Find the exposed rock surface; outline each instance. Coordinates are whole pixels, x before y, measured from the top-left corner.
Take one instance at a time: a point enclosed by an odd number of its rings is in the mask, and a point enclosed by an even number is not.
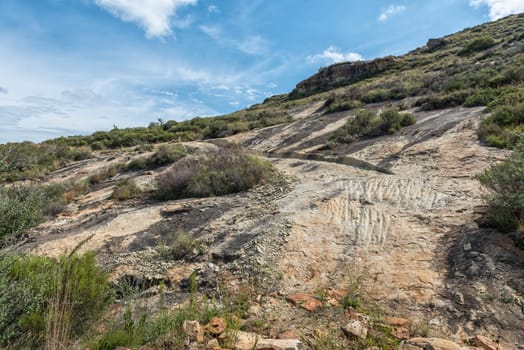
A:
[[[267,332],[274,332],[273,338],[291,326],[303,337],[320,328],[337,329],[355,320],[365,324],[365,317],[349,311],[344,323],[331,324],[330,310],[337,310],[348,293],[357,292],[358,298],[374,301],[388,314],[409,319],[409,325],[403,320],[388,320],[399,337],[405,338],[407,328],[413,337],[423,334],[462,341],[480,333],[496,340],[506,349],[518,348],[524,341],[523,286],[524,276],[524,257],[509,238],[481,225],[485,209],[484,191],[474,177],[495,161],[504,158],[508,152],[479,144],[476,132],[483,108],[462,108],[429,112],[416,112],[417,124],[405,128],[399,133],[328,150],[319,150],[334,129],[353,116],[351,111],[320,116],[317,102],[298,112],[294,122],[232,137],[250,149],[272,155],[269,159],[280,173],[270,182],[244,193],[221,197],[172,201],[165,203],[144,200],[116,203],[108,198],[115,179],[76,200],[69,212],[31,231],[19,245],[20,250],[55,256],[73,251],[96,250],[101,264],[110,272],[113,281],[131,281],[145,292],[155,295],[155,286],[161,283],[167,286],[166,303],[180,303],[188,288],[190,275],[194,275],[202,290],[216,291],[219,278],[234,287],[243,281],[255,281],[260,299],[253,311],[257,319],[270,320]],[[49,181],[64,181],[137,156],[132,151],[118,156],[107,154],[52,174]],[[174,243],[180,232],[188,232],[199,244],[180,260],[167,259],[160,248]],[[310,312],[289,303],[285,296],[303,293],[320,307]],[[131,174],[144,189],[154,186],[154,177],[164,169]]]
[[[390,57],[376,59],[371,61],[362,61],[348,62],[335,64],[325,68],[320,69],[318,73],[307,79],[297,84],[296,88],[292,91],[291,96],[299,96],[310,95],[316,92],[328,90],[340,86],[360,81],[361,80],[372,77],[384,71],[394,63],[395,59]]]

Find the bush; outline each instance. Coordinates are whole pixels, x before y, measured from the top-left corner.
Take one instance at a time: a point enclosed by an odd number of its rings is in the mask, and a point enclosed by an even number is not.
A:
[[[524,236],[524,145],[520,144],[508,158],[500,163],[493,165],[478,177],[482,184],[492,190],[492,194],[489,200],[489,215],[496,227],[505,232],[518,231],[518,243],[522,245]]]
[[[400,113],[396,110],[392,109],[388,109],[378,114],[374,112],[366,110],[361,110],[357,111],[355,118],[351,119],[341,128],[335,131],[331,137],[329,142],[340,143],[351,143],[363,138],[367,138],[396,133],[403,127],[414,124],[416,121],[415,117],[411,114],[407,113]]]
[[[496,43],[494,39],[488,36],[483,36],[469,41],[459,53],[459,54],[466,55],[471,53],[485,50],[495,45]]]
[[[46,216],[50,216],[55,215],[61,211],[66,203],[63,186],[58,184],[39,187],[26,187],[22,186],[0,187],[0,239],[9,236],[17,234],[42,222]]]
[[[119,180],[116,185],[110,198],[120,201],[127,200],[133,198],[137,198],[141,193],[141,189],[137,185],[135,181],[131,178],[127,177]]]
[[[153,153],[150,157],[146,158],[143,157],[135,158],[125,165],[125,170],[137,171],[146,169],[150,169],[166,165],[174,162],[184,157],[187,153],[187,149],[182,144],[178,144],[165,145],[161,145],[156,152]]]
[[[101,272],[96,265],[94,255],[90,253],[80,257],[75,255],[68,257],[63,257],[57,260],[45,257],[9,255],[0,255],[0,345],[12,348],[40,348],[45,341],[47,348],[57,348],[58,342],[65,348],[71,335],[78,335],[83,333],[91,320],[95,320],[105,306],[108,299],[108,287],[106,274]]]
[[[480,125],[478,133],[481,140],[493,146],[501,148],[512,148],[520,142],[524,141],[524,102],[513,105],[505,105],[497,107],[488,118],[484,119]]]
[[[189,197],[202,197],[222,195],[244,191],[262,182],[270,174],[271,164],[256,157],[246,153],[238,146],[229,145],[211,153],[200,159],[188,157],[183,158],[175,163],[168,171],[158,177],[158,184],[157,197],[164,199],[169,199]]]

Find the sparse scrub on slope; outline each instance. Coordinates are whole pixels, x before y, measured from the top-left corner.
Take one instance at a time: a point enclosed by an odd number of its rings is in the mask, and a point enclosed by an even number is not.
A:
[[[230,145],[211,152],[202,158],[185,157],[178,161],[166,172],[158,177],[158,184],[157,197],[165,199],[171,199],[189,197],[202,197],[222,195],[244,191],[260,183],[267,178],[271,170],[271,164],[255,156],[248,154],[238,146]]]
[[[489,215],[495,225],[503,232],[517,231],[517,243],[524,247],[524,145],[520,144],[506,160],[492,166],[482,174],[479,177],[480,182],[493,191],[489,201],[490,206]]]
[[[0,238],[7,237],[17,234],[42,222],[46,216],[53,216],[60,212],[67,202],[65,195],[65,190],[63,186],[58,184],[38,187],[17,186],[9,187],[0,187]]]
[[[493,146],[501,148],[513,148],[520,142],[524,142],[524,101],[523,101],[514,105],[505,105],[497,107],[495,109],[489,117],[482,121],[478,132],[481,140]]]
[[[83,333],[91,321],[96,319],[107,303],[109,294],[106,274],[100,271],[96,264],[93,254],[89,253],[81,257],[74,255],[56,260],[45,257],[9,255],[0,254],[0,346],[11,348],[40,348],[45,345],[47,349],[67,348],[69,339]]]
[[[396,110],[392,109],[388,109],[378,114],[375,112],[367,110],[358,110],[355,117],[351,119],[341,128],[335,131],[330,139],[330,143],[351,143],[361,139],[396,133],[403,127],[414,124],[416,121],[413,115],[408,113],[400,113]]]

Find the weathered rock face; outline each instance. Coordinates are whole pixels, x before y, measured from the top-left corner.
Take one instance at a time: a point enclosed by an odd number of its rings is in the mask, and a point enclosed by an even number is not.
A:
[[[431,51],[436,50],[436,49],[446,45],[447,44],[446,40],[441,38],[436,38],[438,39],[430,39],[428,40],[426,45],[429,50]]]
[[[369,61],[360,61],[335,64],[325,68],[320,69],[318,73],[307,79],[299,83],[289,96],[296,97],[312,94],[316,92],[332,89],[332,88],[357,82],[367,78],[373,77],[391,67],[395,62],[395,57],[385,57]]]

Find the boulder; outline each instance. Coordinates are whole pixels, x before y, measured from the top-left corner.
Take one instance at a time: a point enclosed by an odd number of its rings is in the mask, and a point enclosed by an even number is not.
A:
[[[261,336],[257,334],[247,332],[240,331],[232,333],[234,337],[233,346],[233,350],[299,350],[303,347],[299,339],[265,339]]]
[[[474,346],[481,348],[485,350],[501,350],[503,349],[501,345],[500,345],[494,341],[484,336],[478,335],[469,339],[469,343]]]
[[[391,335],[397,339],[406,340],[410,338],[410,333],[408,329],[404,327],[396,327],[391,331]]]
[[[409,320],[404,318],[398,317],[386,317],[385,320],[385,322],[389,325],[396,327],[407,327],[409,323]]]
[[[183,330],[187,338],[190,342],[196,342],[200,343],[203,342],[204,338],[203,334],[203,330],[199,322],[198,321],[194,321],[186,320],[183,324]]]
[[[206,330],[212,335],[217,336],[223,333],[227,326],[227,323],[225,319],[220,317],[215,317],[210,320],[210,321],[206,326]]]
[[[350,336],[351,337],[357,337],[361,339],[366,339],[368,331],[368,328],[361,321],[357,320],[354,320],[342,327],[342,329],[346,335]]]
[[[403,344],[401,345],[400,350],[418,350],[422,349],[427,350],[425,349],[442,350],[461,350],[461,346],[451,341],[443,339],[437,338],[413,338],[408,340]]]

